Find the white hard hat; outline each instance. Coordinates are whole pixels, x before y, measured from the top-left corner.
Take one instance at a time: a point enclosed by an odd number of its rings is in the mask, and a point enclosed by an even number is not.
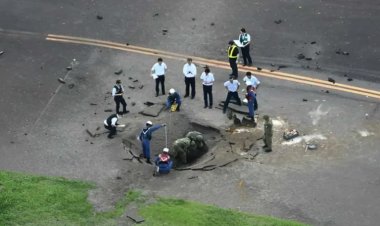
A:
[[[168,153],[169,151],[169,149],[168,148],[164,148],[163,151],[163,152]]]
[[[252,84],[252,82],[251,81],[247,81],[246,84],[247,86],[251,86]]]
[[[169,91],[170,94],[174,94],[175,93],[175,89],[171,88]]]
[[[152,125],[154,124],[150,121],[148,121],[147,120],[146,125]]]

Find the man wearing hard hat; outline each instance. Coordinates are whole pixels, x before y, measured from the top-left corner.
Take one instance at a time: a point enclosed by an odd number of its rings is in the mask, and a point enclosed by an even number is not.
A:
[[[164,148],[162,153],[157,156],[155,160],[156,169],[155,174],[158,173],[169,173],[172,167],[173,161],[170,159],[169,150],[168,148]]]
[[[180,111],[181,101],[180,95],[174,90],[176,89],[171,88],[169,91],[169,93],[166,104],[167,109],[172,109],[172,111]],[[171,108],[174,106],[174,109]]]
[[[144,128],[141,132],[139,136],[139,140],[141,141],[142,145],[143,153],[143,157],[146,158],[146,162],[150,164],[151,164],[150,157],[150,141],[152,138],[152,133],[159,129],[160,128],[166,126],[166,124],[152,125],[154,124],[150,121],[147,121],[146,124],[146,128]]]

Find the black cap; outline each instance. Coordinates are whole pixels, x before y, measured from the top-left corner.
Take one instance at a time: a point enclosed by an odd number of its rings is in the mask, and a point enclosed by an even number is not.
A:
[[[119,84],[121,83],[121,80],[116,80],[116,83]]]
[[[248,71],[247,73],[246,71],[246,75],[252,75],[252,73]]]
[[[241,28],[241,31],[245,33],[246,32],[245,28]]]

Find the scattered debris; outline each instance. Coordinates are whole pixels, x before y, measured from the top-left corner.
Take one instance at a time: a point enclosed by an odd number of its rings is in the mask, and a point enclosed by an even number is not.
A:
[[[25,136],[29,135],[27,134],[29,133],[24,133]]]
[[[279,24],[283,23],[282,22],[282,20],[280,19],[276,20],[275,19],[274,23]]]
[[[210,25],[210,26],[214,26],[215,24],[213,21]]]
[[[121,180],[123,178],[119,176],[116,177],[117,180]]]
[[[99,20],[102,20],[103,18],[103,16],[99,15],[98,15],[95,17]]]
[[[133,89],[135,89],[135,86],[129,85],[128,88]]]
[[[307,102],[309,100],[305,98],[302,99],[303,102]]]
[[[162,32],[166,32],[165,33],[169,31],[167,29],[163,29]]]
[[[316,55],[320,55],[321,53],[321,51],[316,51],[315,53]]]
[[[131,44],[127,43],[126,42],[126,46],[129,46]]]
[[[134,79],[132,77],[128,77],[129,81],[130,80]]]
[[[68,85],[69,90],[70,89],[74,88],[75,84],[72,83]]]
[[[287,66],[285,65],[279,65],[277,69],[278,70],[280,70],[282,68],[287,68]]]
[[[143,89],[144,85],[140,85],[139,88],[139,89]]]
[[[118,75],[122,74],[123,70],[121,69],[119,70],[114,72],[114,74]]]
[[[367,112],[365,115],[366,120],[367,118],[368,120],[369,115]]]
[[[137,79],[135,80],[132,81],[134,82],[138,82],[140,80]]]
[[[351,78],[347,78],[347,82],[348,80],[349,82],[354,80]]]
[[[273,63],[269,64],[273,67],[276,65]]]
[[[90,105],[94,106],[98,104],[95,103],[90,103]]]
[[[328,81],[333,83],[334,85],[336,81],[333,79],[329,77],[328,76]]]
[[[188,177],[188,179],[195,179],[199,177],[197,176],[190,176],[192,177]]]
[[[159,16],[159,13],[156,13],[152,16],[154,17]]]
[[[297,55],[297,59],[300,60],[305,59],[305,55],[301,53]]]
[[[63,78],[58,78],[58,81],[63,84],[65,84],[66,83]]]
[[[192,21],[195,21],[196,19],[197,18],[192,18]]]
[[[104,112],[112,112],[114,110],[110,109],[105,109]]]
[[[132,102],[131,105],[134,106],[136,105],[136,102]]]
[[[145,105],[150,106],[154,105],[154,103],[148,101],[144,103]]]
[[[263,69],[261,67],[257,67],[257,70],[260,71]]]
[[[299,132],[297,130],[293,129],[292,130],[288,130],[284,131],[283,136],[283,137],[285,140],[289,140],[294,138],[298,136],[299,136]]]
[[[235,115],[237,114],[233,114],[232,118],[233,116],[233,121],[234,125],[241,125],[241,120]]]
[[[306,141],[304,142],[308,143],[313,140],[324,140],[328,139],[324,136],[320,134],[310,134],[312,135],[299,136],[294,138],[294,139],[287,141],[282,142],[282,145],[291,145],[299,143],[303,141]]]
[[[366,131],[368,130],[358,130],[357,132],[363,137],[367,137],[373,135],[375,134],[372,132]]]
[[[311,150],[316,150],[317,148],[317,144],[306,144],[306,150],[304,151]]]
[[[126,216],[132,220],[136,223],[138,224],[144,222],[144,219],[136,214],[135,211],[131,211],[127,212]]]
[[[329,90],[326,90],[325,93],[330,93]]]
[[[343,50],[339,49],[334,52],[339,55],[344,55],[348,56],[350,53],[346,51],[341,51]]]
[[[86,129],[86,131],[90,137],[95,137],[96,135],[97,134],[93,134],[89,129]]]
[[[305,60],[310,61],[313,59],[309,57],[308,57],[306,58],[305,59]]]
[[[65,70],[69,71],[73,69],[72,66],[69,66],[65,68],[67,69]]]
[[[312,45],[317,43],[315,42],[317,41],[313,41],[309,44],[313,44]]]
[[[0,56],[4,54],[6,52],[4,51],[0,51]]]

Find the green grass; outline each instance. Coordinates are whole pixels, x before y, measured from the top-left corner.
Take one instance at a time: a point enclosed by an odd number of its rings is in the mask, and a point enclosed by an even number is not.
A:
[[[252,215],[236,211],[224,209],[209,205],[206,205],[194,202],[175,199],[161,198],[155,203],[144,207],[140,209],[140,213],[144,218],[146,222],[142,225],[157,226],[179,226],[177,225],[186,226],[214,226],[265,226],[297,226],[306,225],[297,222],[278,219],[272,217]]]
[[[79,181],[73,181],[62,178],[58,178],[35,176],[18,173],[0,171],[0,226],[6,225],[7,226],[26,225],[30,226],[59,225],[66,225],[70,226],[83,225],[105,225],[109,226],[114,225],[118,225],[118,221],[125,211],[128,205],[132,203],[139,207],[140,213],[145,219],[144,225],[152,226],[171,225],[179,226],[184,225],[204,225],[211,226],[215,225],[219,226],[226,225],[276,225],[280,226],[295,225],[303,225],[299,223],[262,216],[256,216],[230,210],[223,209],[212,206],[177,199],[159,198],[154,202],[150,204],[145,203],[148,197],[143,196],[140,192],[132,191],[128,192],[122,200],[118,202],[113,210],[99,213],[94,211],[93,206],[87,201],[88,191],[96,187],[93,184]]]

